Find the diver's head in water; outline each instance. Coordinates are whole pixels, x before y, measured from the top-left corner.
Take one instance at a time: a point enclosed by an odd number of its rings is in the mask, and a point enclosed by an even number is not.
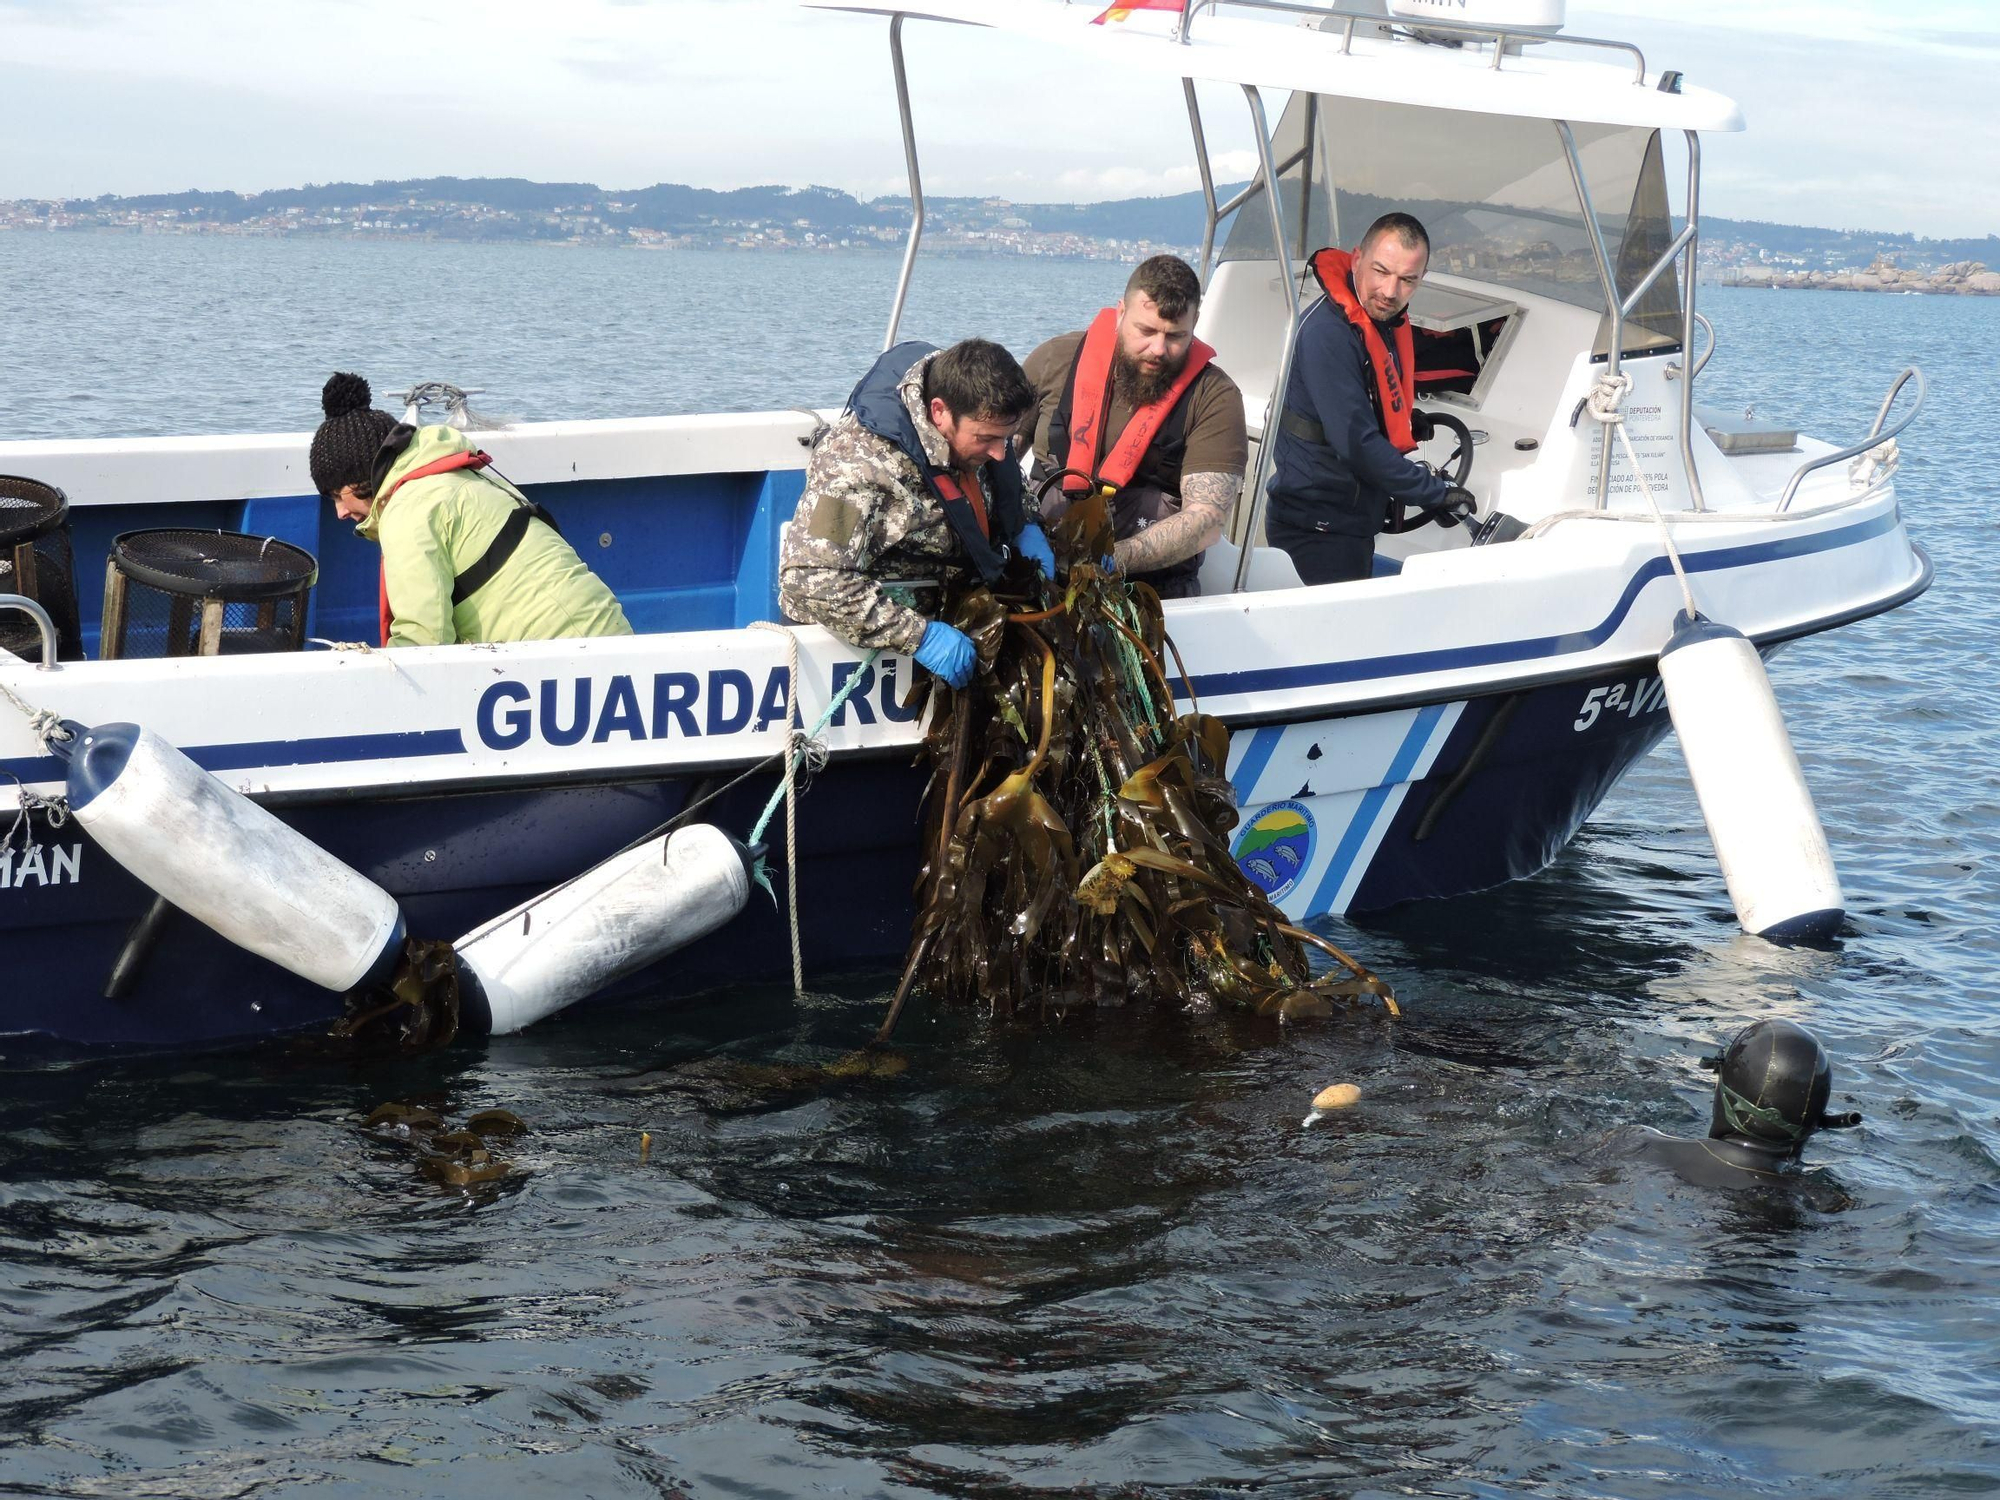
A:
[[[1840,1128],[1860,1123],[1859,1114],[1830,1116],[1825,1113],[1831,1090],[1831,1066],[1825,1051],[1813,1034],[1788,1020],[1762,1020],[1744,1028],[1733,1037],[1719,1058],[1705,1060],[1719,1071],[1709,1136],[1776,1159],[1797,1158],[1809,1137],[1821,1128]]]

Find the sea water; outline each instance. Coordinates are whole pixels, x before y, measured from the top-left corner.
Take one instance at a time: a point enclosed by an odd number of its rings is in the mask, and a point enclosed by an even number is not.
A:
[[[0,1084],[0,1492],[40,1495],[1173,1496],[1925,1497],[2000,1493],[2000,1071],[1993,934],[2000,793],[1994,566],[2000,301],[1703,289],[1721,340],[1700,398],[1852,441],[1903,364],[1921,363],[1933,389],[1898,476],[1907,525],[1937,563],[1937,585],[1915,605],[1782,651],[1772,673],[1853,907],[1832,951],[1781,951],[1739,934],[1672,742],[1636,769],[1550,871],[1500,891],[1327,928],[1395,981],[1406,1015],[1284,1030],[1238,1018],[1113,1013],[1044,1026],[917,1011],[903,1025],[900,1076],[815,1083],[801,1066],[836,1060],[871,1034],[893,975],[721,993],[693,1005],[586,1008],[525,1036],[399,1064],[333,1069],[262,1047],[213,1058],[52,1062],[10,1055]],[[592,253],[559,248],[0,236],[0,298],[10,342],[0,432],[11,437],[308,429],[328,370],[486,386],[478,405],[534,419],[833,403],[881,340],[894,257]],[[1790,1016],[1822,1036],[1860,1128],[1814,1139],[1810,1197],[1705,1193],[1604,1149],[1623,1122],[1699,1132],[1710,1080],[1696,1060],[1742,1023]],[[986,332],[1022,352],[1115,294],[1115,266],[963,260],[922,265],[904,328],[937,339]],[[425,1100],[451,1117],[503,1105],[528,1121],[512,1177],[482,1190],[440,1190],[361,1116],[384,1099]],[[1306,1101],[1330,1081],[1358,1082],[1362,1102],[1302,1132]]]

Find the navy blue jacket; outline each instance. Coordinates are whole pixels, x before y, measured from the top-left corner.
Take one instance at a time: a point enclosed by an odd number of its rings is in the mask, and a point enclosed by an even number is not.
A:
[[[1323,298],[1301,318],[1283,407],[1318,422],[1325,432],[1325,444],[1309,442],[1274,423],[1266,438],[1275,442],[1269,491],[1269,516],[1291,526],[1348,536],[1374,536],[1383,526],[1389,501],[1397,498],[1412,506],[1434,506],[1444,501],[1448,482],[1411,463],[1384,435],[1372,401],[1374,378],[1360,333],[1330,299]],[[1391,357],[1395,359],[1394,323],[1379,324]],[[1406,389],[1414,372],[1403,371]]]

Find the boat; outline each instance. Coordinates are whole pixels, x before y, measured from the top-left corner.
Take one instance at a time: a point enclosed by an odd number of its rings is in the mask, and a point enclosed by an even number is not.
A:
[[[1272,0],[1178,0],[1106,11],[1049,0],[828,1],[884,25],[910,171],[911,225],[883,347],[895,343],[925,224],[904,28],[948,24],[976,51],[982,27],[1072,52],[1190,129],[1206,205],[1200,333],[1244,392],[1254,459],[1229,537],[1204,559],[1202,597],[1167,604],[1184,699],[1229,725],[1239,864],[1291,918],[1304,921],[1471,893],[1541,871],[1669,726],[1658,659],[1684,601],[1669,542],[1702,609],[1771,653],[1915,599],[1932,577],[1897,505],[1897,437],[1923,400],[1920,373],[1899,373],[1870,432],[1841,441],[1734,419],[1695,403],[1715,333],[1695,305],[1702,135],[1742,129],[1739,108],[1620,43],[1568,34],[1559,2],[1442,9],[1420,0],[1357,7]],[[47,635],[0,659],[0,820],[18,824],[0,856],[0,918],[12,981],[0,1001],[0,1033],[92,1046],[199,1046],[325,1024],[342,997],[230,944],[126,872],[64,810],[65,771],[28,717],[141,725],[394,897],[412,933],[448,939],[587,869],[685,809],[741,835],[773,798],[792,728],[820,721],[826,760],[798,800],[796,908],[758,898],[731,924],[623,983],[659,995],[784,977],[795,936],[807,976],[889,967],[907,947],[922,784],[909,660],[864,655],[777,612],[777,548],[821,413],[769,412],[517,424],[478,435],[503,472],[552,512],[623,601],[634,637],[393,650],[331,649],[376,638],[377,556],[312,493],[305,435],[0,442],[0,474],[28,476],[67,495],[80,659],[61,660]],[[1395,206],[1427,221],[1435,255],[1411,315],[1460,354],[1460,373],[1419,390],[1425,408],[1457,420],[1418,455],[1465,473],[1483,525],[1382,537],[1375,578],[1309,589],[1261,537],[1267,425],[1310,285],[1304,259]],[[216,654],[103,657],[128,608],[107,611],[95,567],[122,536],[156,528],[268,538],[316,562],[296,650],[251,650],[265,617],[215,621]],[[1260,166],[1247,188],[1221,199],[1206,144],[1203,90],[1247,111]],[[1608,379],[1622,438],[1591,407]],[[241,868],[196,868],[189,881],[257,879]],[[1686,158],[1680,203],[1671,203],[1668,151]],[[767,836],[782,866],[783,817]]]

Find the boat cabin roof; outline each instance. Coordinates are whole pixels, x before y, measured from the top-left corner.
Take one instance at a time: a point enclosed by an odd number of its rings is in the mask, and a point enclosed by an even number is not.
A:
[[[1095,24],[1110,0],[914,0],[910,3],[858,0],[804,0],[810,8],[937,20],[989,27],[1097,59],[1122,75],[1146,71],[1163,76],[1300,91],[1362,100],[1529,118],[1666,130],[1735,131],[1745,127],[1739,107],[1720,93],[1683,84],[1677,93],[1661,90],[1662,72],[1635,62],[1633,51],[1611,50],[1559,35],[1503,57],[1496,69],[1492,42],[1437,46],[1380,33],[1388,17],[1363,18],[1348,37],[1350,12],[1302,6],[1201,9],[1187,21],[1188,41],[1180,40],[1180,13],[1132,10],[1124,19]]]

